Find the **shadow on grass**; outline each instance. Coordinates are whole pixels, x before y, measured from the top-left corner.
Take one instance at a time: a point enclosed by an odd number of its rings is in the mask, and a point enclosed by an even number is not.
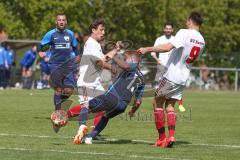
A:
[[[99,140],[95,140],[94,143],[99,144],[141,144],[154,145],[155,142],[153,140],[153,142],[141,140],[137,140],[123,139],[111,139],[103,138],[103,137]],[[174,145],[182,145],[191,144],[190,142],[186,141],[176,141],[178,142],[174,143]]]
[[[43,117],[45,116],[41,117],[36,116],[32,118],[37,119],[51,120],[50,119],[50,117]]]
[[[62,146],[67,144],[61,143],[50,143],[53,145],[58,146]]]

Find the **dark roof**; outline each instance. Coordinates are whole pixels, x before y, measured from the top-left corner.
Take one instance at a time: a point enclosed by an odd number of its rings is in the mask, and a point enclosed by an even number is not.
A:
[[[0,43],[6,45],[6,44],[10,45],[13,50],[14,50],[20,49],[32,46],[40,43],[40,41],[38,40],[15,40],[10,39],[2,41]]]

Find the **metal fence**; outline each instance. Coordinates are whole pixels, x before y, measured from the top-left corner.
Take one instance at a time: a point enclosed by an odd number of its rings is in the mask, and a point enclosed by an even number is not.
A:
[[[186,85],[188,89],[207,90],[214,90],[216,91],[220,90],[224,90],[239,91],[240,83],[240,73],[239,75],[240,69],[238,68],[228,68],[208,67],[192,67],[191,69],[191,73],[188,80]],[[154,80],[156,72],[156,63],[149,62],[145,62],[141,64],[141,71],[143,72],[145,79],[146,87],[149,88],[153,88],[154,86]],[[21,81],[21,70],[14,67],[12,71],[12,75],[10,81],[11,87],[17,87]],[[112,84],[111,76],[110,72],[106,71],[104,71],[104,75],[102,77],[104,83],[107,87],[111,82]],[[39,67],[37,67],[35,76],[34,77],[34,81],[35,83],[39,81],[41,79]],[[33,88],[35,88],[33,83]]]
[[[210,90],[217,90],[215,91],[222,90],[226,90],[239,91],[240,78],[239,75],[240,69],[238,68],[229,68],[209,67],[191,67],[191,72],[188,80],[186,85],[189,89]],[[147,86],[151,87],[153,85],[153,81],[156,73],[156,63],[149,62],[146,62],[142,63],[141,67],[144,72],[147,72],[145,76],[145,78]]]

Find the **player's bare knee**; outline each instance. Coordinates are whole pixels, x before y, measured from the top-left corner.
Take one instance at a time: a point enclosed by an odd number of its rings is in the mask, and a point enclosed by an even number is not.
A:
[[[175,99],[169,99],[168,101],[167,99],[165,106],[167,111],[174,111],[174,107],[177,100]]]
[[[156,101],[157,100],[153,99],[152,102],[153,109],[157,108]]]
[[[154,102],[155,100],[154,104],[155,102],[155,108],[163,108],[165,100],[164,98],[160,97],[155,97]]]

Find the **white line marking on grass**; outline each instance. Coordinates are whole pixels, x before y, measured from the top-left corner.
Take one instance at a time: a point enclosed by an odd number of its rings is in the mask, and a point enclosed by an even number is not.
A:
[[[0,150],[5,150],[22,151],[30,151],[45,152],[49,152],[62,153],[75,154],[79,154],[94,155],[111,156],[119,156],[127,158],[134,158],[151,159],[156,159],[173,160],[186,160],[188,159],[184,159],[168,158],[163,157],[145,156],[135,155],[131,155],[127,156],[129,155],[118,154],[114,154],[99,152],[82,152],[76,151],[60,150],[47,149],[41,150],[25,148],[12,148],[4,147],[0,147]]]
[[[240,145],[233,145],[219,144],[182,144],[180,145],[191,146],[198,146],[213,147],[217,147],[232,148],[240,148]],[[152,144],[155,142],[143,140],[134,140],[134,139],[130,141],[135,142],[150,144]],[[111,139],[105,139],[105,140],[114,142],[115,141],[119,141],[119,139],[114,139],[115,138]]]
[[[55,137],[43,135],[34,135],[18,134],[1,133],[0,132],[0,136],[4,136],[8,137],[13,136],[22,137],[39,138],[56,138],[67,139],[71,139],[74,138],[69,136],[59,137]],[[211,147],[215,147],[232,148],[240,148],[240,145],[236,145],[220,144],[182,144],[180,145],[191,146],[200,146]],[[153,141],[141,140],[136,140],[132,139],[134,140],[130,140],[128,141],[139,143],[153,144],[154,143]],[[116,138],[109,139],[107,138],[102,140],[113,142],[119,141],[121,139],[114,139]]]

